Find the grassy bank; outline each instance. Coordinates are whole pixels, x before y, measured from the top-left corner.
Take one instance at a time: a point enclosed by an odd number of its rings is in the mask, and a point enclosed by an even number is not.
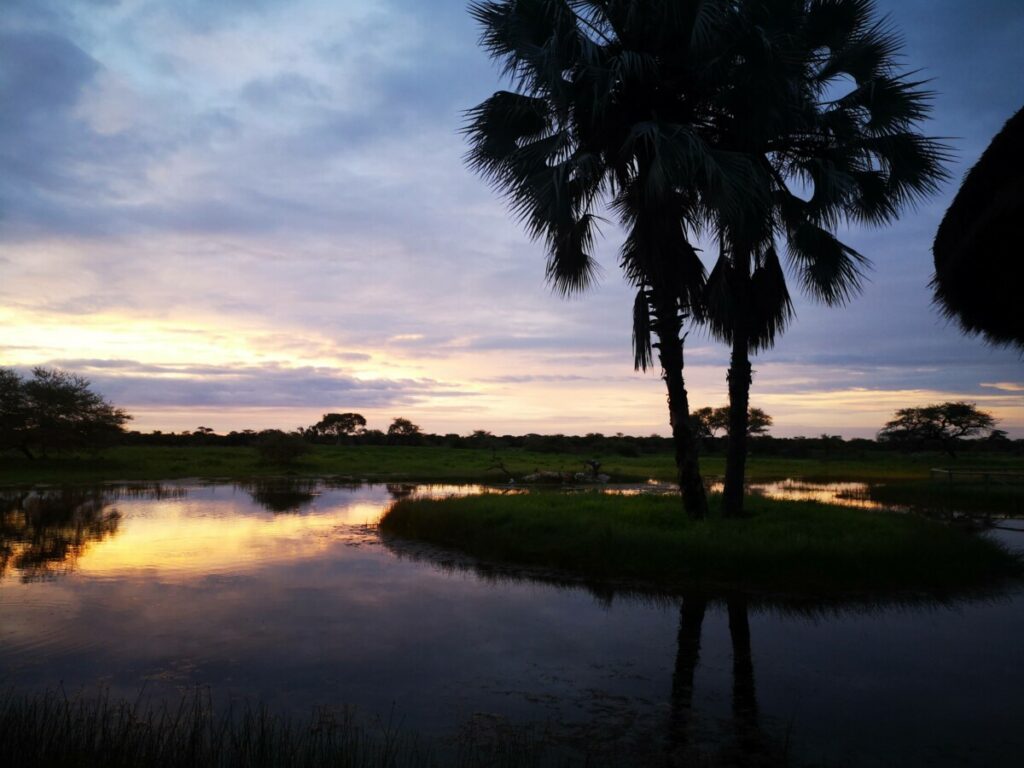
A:
[[[237,479],[286,474],[302,476],[349,476],[356,479],[442,481],[503,481],[507,475],[495,466],[495,456],[490,450],[435,447],[371,446],[314,446],[310,454],[286,467],[261,462],[255,449],[243,447],[115,447],[95,456],[65,456],[32,460],[14,454],[0,455],[0,485],[41,483],[96,482],[122,480],[162,480],[188,477]],[[931,467],[949,464],[949,459],[933,454],[908,455],[884,453],[858,458],[804,459],[752,456],[748,467],[750,480],[800,477],[807,479],[848,479],[889,481],[926,480]],[[602,470],[617,481],[674,480],[675,473],[671,454],[654,454],[635,457],[601,456]],[[587,455],[530,452],[518,449],[499,450],[497,457],[517,479],[538,469],[567,472],[581,471]],[[1014,457],[973,455],[959,459],[957,467],[981,466],[1024,470],[1024,461]],[[703,456],[702,469],[708,477],[720,476],[725,468],[722,456]]]
[[[749,497],[750,517],[737,521],[716,516],[720,497],[712,497],[713,518],[694,523],[682,516],[676,496],[609,496],[591,493],[573,495],[539,494],[402,501],[394,505],[380,523],[385,534],[426,542],[488,560],[555,570],[588,580],[638,581],[669,590],[703,586],[750,589],[795,590],[816,595],[851,591],[940,590],[983,585],[1021,572],[1021,562],[993,542],[916,516],[870,512],[803,502],[778,502]]]

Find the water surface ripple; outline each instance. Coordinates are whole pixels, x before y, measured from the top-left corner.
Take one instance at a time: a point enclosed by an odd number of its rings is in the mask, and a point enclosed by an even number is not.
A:
[[[449,558],[384,545],[375,524],[394,498],[509,491],[475,486],[342,485],[319,481],[264,481],[246,484],[183,484],[4,492],[0,497],[0,684],[23,690],[108,688],[114,695],[168,697],[204,685],[223,699],[261,700],[276,710],[305,715],[313,705],[353,706],[367,718],[396,713],[404,727],[443,740],[470,722],[477,727],[536,724],[569,750],[646,747],[714,753],[725,744],[781,745],[800,762],[839,765],[1015,765],[1024,750],[1024,733],[1017,722],[1024,696],[1024,596],[1019,588],[989,599],[909,600],[872,605],[799,606],[730,594],[651,598],[526,578],[501,578],[484,569],[453,567]],[[815,498],[833,490],[792,482],[775,491]],[[1024,546],[1019,532],[994,530],[1009,546]]]

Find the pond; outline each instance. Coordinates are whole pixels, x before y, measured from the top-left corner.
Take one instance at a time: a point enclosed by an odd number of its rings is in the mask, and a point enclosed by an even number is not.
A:
[[[263,701],[275,711],[305,715],[314,706],[351,708],[369,724],[380,718],[443,744],[463,729],[531,728],[572,755],[680,751],[711,755],[726,747],[759,750],[771,744],[798,764],[863,765],[1016,765],[1024,746],[1024,730],[1017,725],[1024,698],[1024,592],[1018,586],[998,595],[820,605],[740,595],[687,595],[685,599],[629,594],[476,568],[441,552],[380,539],[375,523],[392,499],[410,496],[505,491],[477,486],[347,485],[305,481],[72,488],[0,493],[0,686],[20,690],[108,691],[126,697],[172,698],[202,685],[223,701]],[[1011,546],[1024,546],[1020,531],[993,530]],[[806,482],[792,492],[827,492]]]

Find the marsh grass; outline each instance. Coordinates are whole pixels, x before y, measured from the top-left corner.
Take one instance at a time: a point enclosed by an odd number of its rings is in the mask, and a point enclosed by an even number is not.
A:
[[[959,482],[951,484],[941,480],[918,480],[881,484],[870,487],[867,492],[868,497],[881,503],[914,509],[934,517],[948,517],[955,513],[984,517],[1024,516],[1024,484],[1010,485]]]
[[[749,517],[723,520],[717,513],[721,496],[711,497],[712,518],[697,523],[683,516],[678,497],[653,495],[625,497],[592,493],[569,495],[540,492],[524,495],[398,501],[380,521],[383,535],[423,541],[491,561],[558,570],[587,580],[640,581],[671,590],[716,587],[756,590],[788,590],[810,595],[901,590],[953,590],[981,586],[1021,574],[1021,560],[994,541],[912,515],[865,511],[808,502],[785,502],[749,497]]]
[[[619,768],[688,765],[705,766],[783,766],[791,763],[784,752],[774,747],[736,754],[738,746],[728,738],[715,748],[691,748],[681,764],[659,739],[620,742],[565,740],[543,724],[523,725],[496,722],[486,715],[466,721],[452,736],[429,742],[402,728],[399,716],[371,726],[362,725],[352,709],[317,709],[305,720],[272,713],[266,706],[249,704],[218,710],[206,688],[183,696],[175,703],[150,705],[110,697],[107,693],[68,695],[62,691],[33,692],[0,691],[0,764],[7,768],[580,768]]]
[[[0,751],[3,766],[22,768],[39,766],[125,768],[271,768],[391,768],[447,766],[482,767],[563,765],[561,760],[552,756],[544,741],[524,730],[509,730],[496,739],[481,738],[473,732],[463,732],[456,741],[439,750],[389,722],[371,728],[358,724],[351,711],[316,710],[309,719],[299,720],[271,713],[265,706],[250,705],[217,710],[206,692],[183,696],[176,704],[145,706],[101,693],[94,696],[69,696],[61,691],[36,694],[10,691],[0,694]]]

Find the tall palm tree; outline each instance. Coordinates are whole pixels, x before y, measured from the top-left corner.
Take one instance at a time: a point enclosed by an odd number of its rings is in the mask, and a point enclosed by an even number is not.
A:
[[[794,316],[789,293],[777,250],[779,240],[787,246],[790,265],[806,293],[827,305],[842,305],[859,291],[867,259],[837,238],[834,230],[842,222],[882,225],[895,219],[902,209],[934,191],[946,175],[943,166],[949,152],[941,142],[921,135],[916,128],[929,113],[930,93],[895,65],[902,43],[886,19],[877,17],[872,0],[741,0],[733,4],[728,22],[733,49],[728,53],[730,89],[720,92],[722,99],[706,135],[710,146],[745,157],[757,171],[739,217],[724,211],[718,218],[719,257],[707,284],[708,322],[713,333],[732,346],[729,372],[730,418],[723,513],[742,515],[747,446],[749,393],[752,381],[751,354],[770,347]]]
[[[500,0],[471,3],[471,12],[483,28],[481,44],[501,63],[515,90],[498,92],[468,113],[469,163],[506,196],[512,209],[533,237],[546,243],[548,279],[564,295],[581,291],[592,284],[597,268],[591,254],[601,210],[615,214],[627,233],[620,254],[621,267],[636,291],[633,316],[634,363],[639,370],[649,367],[656,349],[666,385],[679,481],[685,510],[693,517],[704,517],[707,507],[683,374],[683,323],[700,318],[706,271],[691,242],[715,211],[738,214],[743,188],[752,171],[743,155],[711,147],[702,135],[724,84],[718,59],[728,0]]]

